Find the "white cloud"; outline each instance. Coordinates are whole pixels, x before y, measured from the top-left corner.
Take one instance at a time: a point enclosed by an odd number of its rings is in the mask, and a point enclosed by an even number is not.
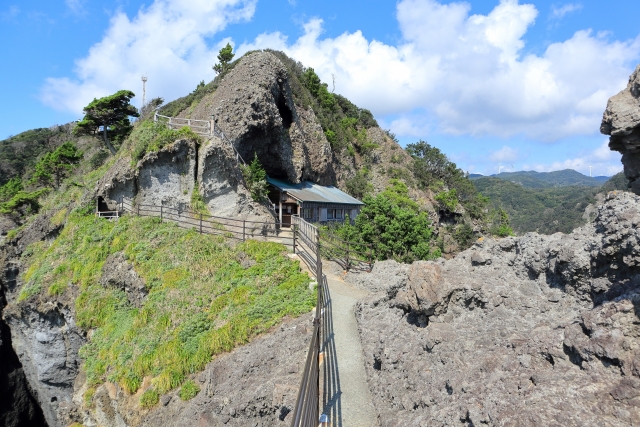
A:
[[[206,40],[222,30],[227,24],[252,18],[255,10],[255,0],[155,0],[150,6],[141,8],[132,20],[123,12],[116,13],[111,19],[110,25],[103,39],[91,47],[86,57],[76,61],[75,78],[48,78],[41,90],[40,99],[47,105],[59,110],[66,110],[80,114],[83,107],[95,97],[105,96],[121,89],[135,90],[141,87],[140,75],[147,74],[149,79],[147,83],[148,98],[159,96],[171,99],[184,95],[194,89],[199,81],[212,79],[215,75],[211,67],[221,46],[208,47]]]
[[[599,147],[592,151],[577,157],[553,162],[548,164],[527,164],[523,165],[523,170],[535,170],[541,172],[547,172],[568,169],[573,169],[589,176],[591,165],[591,172],[594,177],[600,175],[611,176],[623,170],[620,161],[621,154],[611,151],[608,147],[608,141],[604,141]]]
[[[78,15],[82,15],[86,14],[85,4],[86,0],[65,0],[65,2],[66,6],[70,9],[72,13]]]
[[[396,46],[369,39],[361,32],[345,33],[333,38],[323,36],[322,19],[311,19],[304,26],[304,34],[293,41],[281,33],[265,33],[237,48],[238,56],[250,49],[271,48],[282,50],[305,65],[313,67],[324,81],[329,82],[336,76],[336,92],[345,95],[359,106],[370,109],[378,117],[393,117],[390,130],[402,137],[426,137],[425,133],[502,137],[523,136],[530,139],[552,141],[568,136],[597,134],[607,98],[624,87],[635,62],[640,58],[640,38],[624,41],[611,40],[607,34],[594,34],[589,30],[578,31],[570,39],[553,43],[540,55],[523,54],[524,37],[539,13],[534,6],[513,0],[501,0],[488,15],[471,15],[469,3],[453,2],[444,5],[435,0],[400,0],[397,5],[397,19],[403,38]],[[41,91],[41,101],[55,108],[77,112],[93,98],[106,95],[120,89],[140,89],[140,74],[148,74],[148,97],[159,96],[172,99],[190,92],[200,80],[214,78],[211,68],[220,45],[211,47],[206,42],[230,23],[249,19],[254,13],[256,0],[156,0],[131,19],[121,12],[115,15],[102,41],[92,46],[87,56],[76,61],[76,78],[48,78]]]
[[[561,6],[553,5],[551,7],[551,13],[550,17],[553,19],[560,19],[568,14],[582,9],[582,4],[575,3],[569,3]]]
[[[553,43],[540,55],[522,54],[523,38],[539,13],[533,5],[519,4],[517,0],[503,0],[487,15],[470,15],[469,3],[441,4],[434,0],[401,0],[397,6],[397,17],[404,40],[395,46],[368,39],[359,31],[343,34],[334,38],[322,37],[322,20],[313,18],[304,27],[304,35],[292,42],[280,33],[263,34],[250,43],[240,46],[240,50],[271,47],[283,50],[304,64],[313,67],[323,80],[329,82],[332,74],[336,75],[336,90],[361,106],[371,109],[376,116],[394,115],[399,128],[391,130],[402,136],[401,129],[407,129],[408,136],[422,125],[406,126],[406,120],[437,123],[436,131],[457,135],[510,137],[518,134],[533,139],[553,141],[567,136],[597,134],[607,98],[623,89],[636,61],[640,58],[640,37],[626,41],[610,40],[606,34],[594,34],[589,30],[578,31],[568,40]]]
[[[494,162],[514,162],[519,160],[520,156],[518,151],[512,148],[504,145],[501,149],[494,152],[489,155],[489,159]]]
[[[20,8],[16,5],[10,5],[7,9],[1,12],[0,13],[0,19],[8,21],[11,20],[17,16],[20,12]]]

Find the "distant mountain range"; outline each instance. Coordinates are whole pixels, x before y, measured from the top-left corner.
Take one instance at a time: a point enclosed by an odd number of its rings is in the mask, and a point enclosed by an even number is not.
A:
[[[553,188],[571,186],[578,186],[597,187],[602,185],[611,177],[603,176],[589,177],[571,169],[559,170],[561,171],[545,172],[527,171],[505,172],[488,176],[477,174],[469,174],[471,180],[490,177],[504,180],[530,188]]]
[[[513,229],[519,235],[533,230],[543,234],[559,232],[567,233],[586,222],[590,218],[584,213],[587,206],[596,202],[597,194],[615,190],[626,191],[627,181],[622,172],[610,178],[606,177],[590,178],[572,170],[564,170],[550,173],[524,172],[503,173],[491,176],[473,175],[469,177],[482,195],[490,198],[491,204],[494,208],[504,208],[509,215]]]

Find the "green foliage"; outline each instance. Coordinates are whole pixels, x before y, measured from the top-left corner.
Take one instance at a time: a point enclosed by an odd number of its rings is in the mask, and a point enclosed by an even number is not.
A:
[[[132,151],[131,156],[134,163],[143,158],[146,153],[158,151],[164,147],[180,139],[187,139],[199,144],[203,140],[188,127],[183,127],[178,130],[171,129],[161,122],[145,121],[135,128],[128,141],[131,141]]]
[[[22,191],[18,191],[9,201],[0,204],[0,214],[12,214],[21,216],[20,210],[24,210],[26,214],[32,214],[37,212],[40,208],[39,199],[50,190],[48,188],[44,188],[32,192]]]
[[[575,227],[585,224],[584,211],[588,204],[595,202],[595,195],[601,189],[590,187],[527,188],[521,185],[500,179],[487,177],[474,180],[473,182],[479,191],[490,198],[492,206],[494,210],[504,209],[510,218],[510,226],[519,234],[531,231],[536,231],[543,234],[552,234],[556,232],[570,233]]]
[[[225,74],[229,69],[229,64],[234,57],[233,48],[228,42],[227,45],[220,50],[217,58],[219,62],[213,66],[213,70],[218,74]]]
[[[241,169],[244,177],[247,188],[249,190],[254,201],[262,201],[266,200],[268,192],[267,185],[267,175],[265,170],[262,166],[257,157],[257,153],[254,153],[254,157],[250,165],[241,165]]]
[[[89,161],[90,164],[93,169],[96,169],[103,165],[108,158],[109,156],[109,152],[105,150],[99,150],[93,155]]]
[[[456,208],[457,208],[458,204],[457,192],[455,188],[448,191],[443,191],[439,193],[434,197],[436,201],[438,201],[441,207],[442,208],[450,212],[455,212]]]
[[[18,192],[22,191],[24,187],[21,179],[17,177],[11,179],[5,184],[0,187],[0,203],[3,203],[9,200],[19,193]]]
[[[132,92],[127,90],[120,90],[114,94],[99,99],[95,99],[83,109],[85,116],[76,126],[73,131],[75,135],[98,135],[100,127],[103,127],[102,135],[105,144],[111,153],[115,154],[116,150],[111,141],[118,143],[122,142],[131,131],[132,127],[128,117],[140,117],[136,108],[130,104],[130,100],[136,95]]]
[[[201,389],[195,384],[195,382],[191,380],[187,380],[182,386],[179,395],[182,400],[186,401],[191,399],[195,397]]]
[[[620,172],[612,177],[603,184],[600,190],[601,192],[606,193],[610,191],[617,191],[615,190],[624,191],[628,191],[628,181],[625,176],[623,172]]]
[[[69,213],[65,227],[54,243],[38,242],[28,247],[22,261],[27,267],[21,278],[25,284],[20,292],[19,301],[34,297],[45,290],[54,295],[61,291],[60,284],[67,284],[68,291],[77,296],[75,303],[77,325],[83,329],[95,331],[80,351],[89,385],[95,387],[107,380],[117,383],[129,393],[135,393],[145,376],[153,376],[152,389],[160,394],[181,386],[189,375],[202,370],[214,355],[229,351],[272,327],[286,316],[297,316],[310,310],[315,304],[314,293],[309,290],[309,278],[300,271],[299,264],[282,254],[287,250],[281,245],[269,242],[248,241],[232,247],[220,236],[208,236],[151,218],[124,216],[116,222],[105,221],[79,210]],[[123,289],[101,286],[99,280],[105,259],[116,252],[122,252],[145,282],[148,293],[141,306],[132,305]],[[256,263],[247,269],[239,262],[247,256]],[[143,399],[151,406],[156,398],[151,394]]]
[[[460,248],[468,248],[473,243],[475,239],[475,235],[472,228],[470,224],[466,223],[462,223],[456,225],[453,230],[452,235],[453,239],[456,241]]]
[[[66,142],[55,150],[46,154],[35,164],[35,171],[30,182],[48,186],[53,185],[57,188],[60,187],[61,180],[69,175],[81,160],[83,154],[78,150],[74,144],[70,142]]]
[[[468,176],[444,155],[438,148],[434,147],[423,141],[407,145],[406,151],[415,159],[411,168],[419,187],[423,189],[430,189],[440,192],[443,185],[448,187],[448,191],[455,190],[458,201],[462,204],[469,216],[473,219],[484,220],[486,207],[488,200],[480,194]]]
[[[493,214],[493,221],[492,225],[490,229],[491,234],[501,237],[505,237],[509,236],[514,235],[513,229],[511,228],[510,223],[509,217],[507,213],[503,208],[498,208]]]
[[[144,392],[140,398],[140,403],[141,407],[145,409],[149,409],[154,406],[159,402],[159,398],[160,396],[158,392],[153,388],[149,388]]]
[[[190,206],[192,210],[198,213],[206,215],[209,214],[208,208],[207,207],[202,196],[199,192],[197,188],[192,189],[191,201]]]
[[[345,185],[347,192],[354,197],[359,199],[363,199],[367,195],[373,192],[374,189],[372,184],[370,182],[370,171],[366,168],[358,170],[356,174],[353,178],[346,180]]]
[[[504,172],[491,176],[494,178],[498,178],[518,184],[528,188],[545,188],[575,186],[583,186],[598,187],[602,184],[598,179],[586,176],[572,169],[567,169],[563,170],[550,172],[522,171],[512,172]],[[476,179],[481,178],[482,176],[474,178]]]
[[[69,135],[64,131],[67,127],[61,126],[53,130],[45,128],[33,129],[8,138],[4,141],[0,141],[0,185],[5,184],[9,179],[17,177],[22,177],[29,172],[39,158],[45,153],[54,149],[63,142],[69,139]]]
[[[363,199],[365,204],[353,225],[346,223],[336,228],[336,234],[343,239],[363,244],[371,244],[375,259],[394,259],[400,262],[411,262],[416,260],[433,259],[440,257],[440,249],[432,247],[432,232],[430,221],[426,212],[420,210],[416,202],[410,199],[408,195],[408,189],[404,183],[398,180],[392,180],[390,185],[386,190],[375,197],[367,196]]]

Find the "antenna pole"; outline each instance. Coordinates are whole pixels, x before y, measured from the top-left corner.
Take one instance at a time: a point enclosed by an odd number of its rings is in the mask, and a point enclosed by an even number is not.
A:
[[[590,170],[590,177],[592,177],[592,166],[589,166]]]
[[[143,83],[143,89],[142,102],[142,106],[141,110],[144,107],[146,98],[146,88],[147,76],[143,75],[141,78]]]

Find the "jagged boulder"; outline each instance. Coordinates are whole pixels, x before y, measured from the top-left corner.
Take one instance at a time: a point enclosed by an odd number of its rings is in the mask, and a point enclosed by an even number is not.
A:
[[[397,276],[403,281],[355,305],[369,383],[382,427],[419,425],[556,426],[600,425],[625,426],[640,424],[640,198],[630,193],[609,193],[604,205],[598,207],[595,221],[567,235],[559,233],[546,237],[531,232],[522,237],[480,241],[451,260],[415,263],[407,267],[409,273]],[[374,270],[367,280],[373,284],[382,279]]]
[[[609,146],[612,150],[622,153],[622,161],[626,178],[629,180],[629,187],[635,194],[640,194],[640,68],[640,64],[630,77],[627,87],[619,93],[609,99],[603,118],[600,130],[604,135],[610,135]]]

